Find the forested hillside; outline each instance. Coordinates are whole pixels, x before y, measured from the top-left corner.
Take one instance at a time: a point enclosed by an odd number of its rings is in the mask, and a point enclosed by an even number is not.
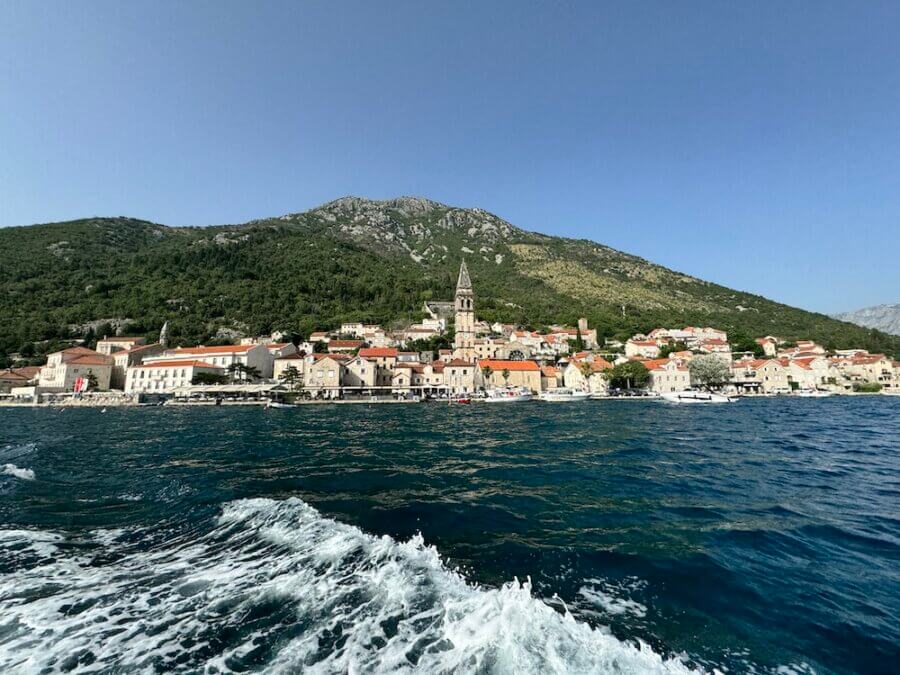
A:
[[[406,198],[380,202],[347,197],[306,212],[230,226],[173,228],[134,219],[104,218],[0,229],[0,353],[40,354],[64,339],[80,335],[91,321],[96,326],[106,320],[128,320],[126,332],[152,335],[169,319],[175,342],[204,342],[279,329],[307,333],[316,328],[331,328],[348,319],[398,325],[420,318],[423,300],[451,298],[459,261],[466,258],[476,289],[479,317],[536,327],[586,316],[602,335],[622,337],[660,325],[714,325],[744,339],[771,333],[785,338],[810,337],[832,348],[854,346],[900,354],[900,338],[712,284],[589,241],[558,238],[526,232],[481,209],[458,209],[422,199]]]

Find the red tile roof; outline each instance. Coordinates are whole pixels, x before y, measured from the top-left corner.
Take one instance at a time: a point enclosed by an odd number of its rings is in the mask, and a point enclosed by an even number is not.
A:
[[[331,340],[328,344],[328,349],[339,348],[354,349],[361,346],[365,344],[363,340]]]
[[[100,355],[96,356],[88,355],[80,356],[68,361],[67,364],[84,365],[89,365],[98,366],[103,365],[108,366],[112,365],[112,361],[104,358]]]
[[[446,366],[462,367],[463,366],[470,367],[474,367],[474,363],[460,359],[454,359],[446,363]]]
[[[478,362],[479,368],[490,367],[495,373],[505,369],[511,372],[541,371],[539,365],[533,361],[490,360],[482,360]]]
[[[97,352],[84,347],[79,346],[77,347],[73,347],[62,350],[61,354],[62,353],[67,354],[79,354],[92,355],[97,354]]]
[[[688,371],[687,367],[677,364],[677,362],[671,359],[658,359],[652,360],[643,361],[648,370],[662,370],[671,363],[676,363],[676,369],[680,371]]]
[[[359,356],[366,358],[389,357],[398,357],[398,351],[396,348],[380,347],[382,348],[374,347],[372,348],[361,348],[359,351]]]
[[[338,361],[351,360],[353,357],[347,354],[331,353],[313,353],[314,360],[318,361],[325,357]]]

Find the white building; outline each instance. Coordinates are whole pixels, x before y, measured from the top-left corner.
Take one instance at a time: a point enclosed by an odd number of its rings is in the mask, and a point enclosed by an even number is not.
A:
[[[254,344],[252,345],[232,345],[187,347],[168,350],[160,355],[144,359],[144,364],[149,365],[163,361],[193,361],[198,360],[227,370],[229,366],[240,364],[258,370],[262,378],[272,378],[274,358],[265,345]]]
[[[117,352],[130,350],[138,346],[146,345],[146,338],[142,337],[105,337],[97,342],[96,351],[101,354],[107,355],[111,355]]]
[[[689,369],[677,359],[660,359],[651,361],[645,361],[644,364],[648,369],[650,377],[647,389],[651,391],[662,393],[683,391],[689,389],[691,384]]]
[[[113,366],[113,359],[108,356],[83,347],[75,347],[50,354],[46,365],[41,368],[37,385],[44,391],[72,391],[79,378],[94,378],[97,384],[91,388],[102,391],[109,389]]]
[[[142,393],[171,393],[174,389],[191,385],[194,377],[200,373],[222,376],[226,376],[226,371],[222,368],[203,361],[179,359],[177,360],[158,360],[154,362],[132,367],[127,369],[125,387],[125,393],[131,394]]]
[[[626,358],[645,358],[652,359],[657,357],[660,352],[660,348],[656,340],[648,339],[644,340],[632,338],[625,343],[625,354]]]

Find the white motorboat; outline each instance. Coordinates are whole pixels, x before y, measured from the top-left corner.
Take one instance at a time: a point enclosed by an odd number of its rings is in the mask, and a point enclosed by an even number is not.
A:
[[[794,396],[805,397],[812,397],[817,398],[830,397],[834,395],[831,391],[815,389],[801,389],[794,392]]]
[[[547,402],[570,402],[587,400],[591,397],[591,393],[586,391],[574,390],[566,388],[549,389],[539,394],[539,400]]]
[[[275,401],[270,399],[265,406],[267,408],[274,408],[278,409],[285,408],[293,408],[300,407],[296,404],[290,404],[282,402]]]
[[[501,388],[486,390],[485,397],[482,401],[488,403],[500,403],[528,401],[533,399],[533,395],[529,389],[524,388]]]
[[[661,394],[661,398],[668,402],[677,403],[732,403],[738,401],[737,397],[731,397],[718,393],[707,391],[701,391],[687,390],[679,392],[666,392]]]

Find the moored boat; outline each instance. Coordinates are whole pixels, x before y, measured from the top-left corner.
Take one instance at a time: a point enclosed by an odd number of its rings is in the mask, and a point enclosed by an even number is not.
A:
[[[661,398],[668,402],[677,403],[732,403],[738,401],[737,397],[731,397],[718,393],[707,391],[702,391],[686,390],[679,392],[666,392],[661,394]]]
[[[828,397],[835,395],[831,391],[815,389],[801,389],[793,393],[795,396],[804,397],[813,397],[817,398]]]
[[[558,388],[545,391],[539,394],[539,400],[547,402],[570,402],[587,400],[591,397],[591,393],[586,391],[574,390],[566,388]]]
[[[501,388],[486,390],[483,402],[490,403],[502,403],[528,401],[533,399],[533,394],[528,389],[524,388]]]
[[[300,407],[296,404],[290,404],[277,401],[271,400],[266,404],[266,408],[279,408],[277,409],[286,408],[293,408]]]

